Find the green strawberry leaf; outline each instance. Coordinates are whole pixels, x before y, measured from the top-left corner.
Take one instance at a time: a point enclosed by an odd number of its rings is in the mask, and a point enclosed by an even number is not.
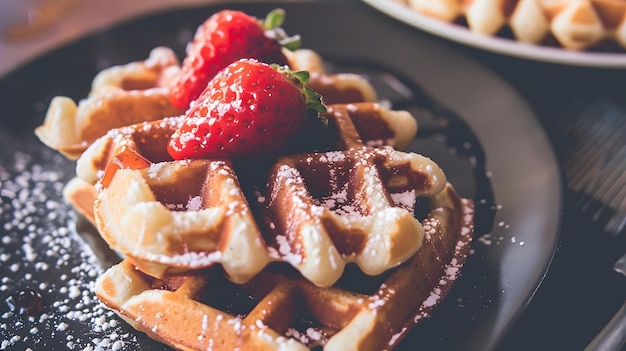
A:
[[[266,30],[271,30],[280,27],[284,22],[285,16],[285,12],[282,8],[278,8],[269,12],[265,18],[263,28]]]
[[[306,98],[306,115],[308,122],[315,124],[319,124],[321,127],[326,128],[328,124],[328,119],[320,114],[327,112],[326,107],[322,100],[322,96],[310,88],[305,86],[304,91]]]
[[[293,71],[288,68],[290,67],[273,64],[269,65],[275,70],[280,73],[295,86],[302,91],[305,99],[306,109],[306,118],[309,123],[317,124],[323,127],[327,127],[328,121],[326,117],[319,115],[326,112],[327,108],[323,102],[322,96],[308,87],[306,85],[310,77],[309,71]]]
[[[290,36],[280,27],[284,22],[286,13],[284,9],[278,8],[269,12],[261,24],[266,36],[275,40],[283,47],[288,50],[293,51],[299,48],[301,44],[301,39],[299,35]]]
[[[300,48],[301,42],[301,37],[298,35],[294,35],[292,36],[286,37],[278,41],[281,46],[288,50],[293,51],[298,50],[296,49]]]

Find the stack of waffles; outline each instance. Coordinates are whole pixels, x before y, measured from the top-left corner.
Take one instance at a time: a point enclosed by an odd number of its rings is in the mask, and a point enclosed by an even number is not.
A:
[[[44,143],[77,159],[77,176],[65,186],[65,197],[94,224],[109,246],[124,258],[98,279],[95,287],[98,298],[137,330],[180,350],[304,350],[321,345],[326,350],[376,350],[393,348],[413,325],[429,312],[451,288],[468,253],[473,229],[473,203],[458,195],[436,162],[416,153],[398,151],[412,140],[418,128],[415,120],[408,112],[391,110],[375,102],[377,94],[365,79],[353,74],[327,74],[318,55],[308,49],[289,54],[290,66],[311,71],[310,84],[329,102],[326,114],[328,128],[313,131],[310,140],[272,159],[270,163],[224,159],[173,160],[166,151],[168,138],[184,121],[167,102],[155,102],[168,71],[178,69],[169,49],[157,48],[147,60],[105,70],[96,79],[91,96],[77,106],[63,97],[53,100],[44,124],[37,132]],[[428,208],[420,221],[414,214],[417,200]],[[58,126],[72,125],[72,139],[60,134]],[[151,77],[134,85],[136,68]],[[104,99],[92,105],[90,99]],[[120,108],[133,113],[119,114]]]
[[[453,0],[403,0],[416,12],[448,22],[455,22],[462,19],[473,32],[489,35],[496,35],[505,27],[509,27],[515,38],[522,42],[537,44],[556,42],[564,48],[574,50],[587,50],[604,44],[626,49],[626,2],[622,0],[473,0],[469,1]]]

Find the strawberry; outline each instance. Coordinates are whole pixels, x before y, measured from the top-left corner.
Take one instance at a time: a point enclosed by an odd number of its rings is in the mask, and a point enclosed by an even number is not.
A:
[[[280,27],[284,19],[284,11],[280,8],[269,13],[264,22],[243,12],[230,10],[224,10],[216,13],[204,22],[198,29],[193,40],[187,48],[187,55],[183,61],[180,74],[175,78],[169,96],[171,102],[176,108],[187,109],[192,101],[199,97],[209,81],[222,69],[232,62],[242,58],[253,58],[263,62],[287,65],[287,60],[281,49],[283,45],[290,50],[299,47],[299,37],[288,37]]]
[[[199,158],[217,158],[254,156],[266,152],[271,153],[280,149],[306,125],[309,120],[323,123],[326,121],[318,114],[326,110],[319,95],[305,86],[308,76],[307,71],[293,72],[284,66],[270,65],[251,59],[242,59],[231,64],[217,74],[209,83],[206,89],[187,112],[182,126],[171,136],[167,150],[174,159]]]
[[[112,159],[107,165],[103,176],[101,180],[101,184],[104,188],[108,187],[113,178],[113,177],[117,170],[122,169],[139,169],[149,167],[152,163],[135,151],[124,146]]]

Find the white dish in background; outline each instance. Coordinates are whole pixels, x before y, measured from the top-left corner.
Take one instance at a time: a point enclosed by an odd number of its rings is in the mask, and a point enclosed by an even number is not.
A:
[[[393,0],[362,0],[374,8],[398,20],[414,27],[430,33],[462,44],[493,52],[532,60],[578,66],[614,68],[621,68],[626,67],[626,54],[620,53],[607,53],[574,51],[557,48],[523,43],[504,38],[494,37],[475,33],[462,26],[445,22],[417,13],[406,6]]]

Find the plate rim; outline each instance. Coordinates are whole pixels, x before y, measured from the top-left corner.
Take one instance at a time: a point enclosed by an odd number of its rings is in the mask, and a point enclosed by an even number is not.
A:
[[[584,67],[607,68],[626,68],[626,53],[606,53],[575,51],[520,42],[508,39],[475,33],[464,27],[445,22],[420,14],[393,0],[361,0],[373,8],[397,20],[413,27],[457,43],[500,54],[536,61],[550,63]]]

